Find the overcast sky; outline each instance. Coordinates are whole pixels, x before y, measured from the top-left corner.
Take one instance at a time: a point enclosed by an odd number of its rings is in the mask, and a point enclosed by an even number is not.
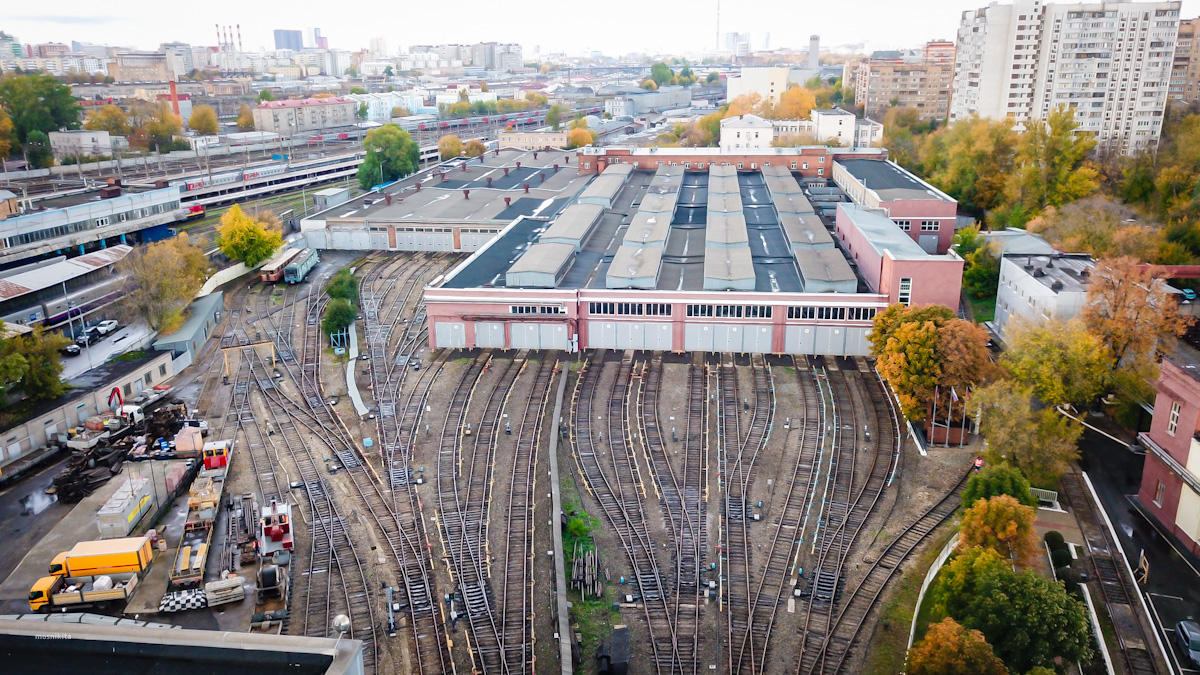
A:
[[[0,15],[0,28],[26,43],[78,41],[152,49],[162,42],[178,40],[196,45],[216,44],[216,25],[239,25],[245,50],[273,49],[273,29],[322,29],[332,48],[356,50],[375,37],[385,37],[390,53],[412,44],[469,43],[482,41],[519,42],[529,59],[535,52],[564,51],[575,55],[596,49],[612,56],[630,52],[680,52],[711,49],[717,40],[717,0],[690,2],[651,2],[627,0],[559,5],[495,0],[456,0],[436,3],[356,2],[344,4],[299,0],[267,3],[221,0],[170,6],[143,0],[115,4],[81,0],[56,0],[41,14],[37,2],[10,0],[9,10]],[[796,2],[779,0],[723,0],[720,9],[720,32],[750,32],[754,49],[780,47],[806,47],[811,34],[821,35],[823,49],[865,42],[867,50],[916,45],[935,38],[953,39],[961,12],[988,4],[982,0],[925,0],[907,4],[894,0],[852,0]],[[1183,0],[1183,18],[1200,11],[1200,0]],[[585,7],[596,11],[579,16]]]

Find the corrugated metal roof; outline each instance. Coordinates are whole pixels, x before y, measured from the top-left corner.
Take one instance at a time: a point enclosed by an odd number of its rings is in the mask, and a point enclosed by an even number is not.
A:
[[[0,279],[0,301],[9,300],[30,293],[46,289],[120,261],[132,251],[132,247],[127,245],[119,245],[93,253],[41,266]]]

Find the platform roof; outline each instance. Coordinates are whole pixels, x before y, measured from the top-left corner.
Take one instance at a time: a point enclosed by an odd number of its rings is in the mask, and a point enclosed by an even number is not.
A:
[[[704,266],[704,276],[706,281],[711,280],[734,282],[756,279],[751,252],[748,247],[734,248],[728,248],[716,246],[708,246],[705,251]]]
[[[574,245],[562,243],[537,243],[530,246],[528,250],[515,261],[508,270],[508,274],[531,273],[556,274],[575,255]]]
[[[826,248],[822,249],[795,249],[795,258],[804,281],[839,282],[857,281],[857,277],[842,253],[837,248]]]
[[[805,215],[787,214],[781,214],[780,219],[784,234],[792,247],[832,247],[834,243],[832,236],[818,217],[814,214]]]
[[[903,231],[890,219],[878,210],[865,209],[849,203],[838,203],[838,209],[844,212],[851,222],[866,238],[881,257],[889,251],[895,259],[924,259],[931,256],[913,240],[908,233]]]
[[[723,176],[737,176],[737,170],[733,164],[711,164],[709,170],[710,180],[712,177]]]
[[[840,159],[836,161],[856,179],[878,195],[882,201],[918,200],[935,200],[954,202],[952,198],[890,161],[871,159]]]
[[[617,249],[606,275],[608,280],[618,280],[629,282],[640,279],[657,278],[662,261],[662,248],[653,248],[629,246],[622,246]],[[613,284],[609,281],[609,288]]]
[[[20,268],[18,272],[8,276],[0,277],[0,301],[7,301],[21,296],[61,285],[62,283],[116,263],[123,259],[132,251],[132,247],[127,245],[118,245],[82,256],[28,265]]]
[[[749,242],[745,216],[741,212],[733,213],[722,213],[710,212],[705,230],[706,234],[706,241],[709,245],[740,246],[745,246]]]
[[[639,212],[633,217],[626,230],[623,240],[625,245],[640,246],[647,244],[661,244],[665,242],[670,231],[672,217],[668,214],[650,214]]]
[[[575,203],[565,208],[553,222],[542,236],[542,240],[557,239],[568,239],[576,241],[581,241],[586,238],[599,220],[604,210],[601,205]]]
[[[789,175],[781,177],[775,176],[766,176],[765,183],[772,196],[787,195],[801,195],[804,193],[795,178]]]
[[[815,213],[812,203],[802,194],[795,195],[773,195],[772,201],[777,211],[781,214],[789,213],[802,215]]]

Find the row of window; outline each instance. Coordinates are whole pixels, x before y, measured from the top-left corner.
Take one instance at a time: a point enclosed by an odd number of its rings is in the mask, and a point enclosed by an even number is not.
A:
[[[711,305],[689,304],[686,308],[686,316],[691,317],[749,318],[772,318],[772,306],[748,305]]]
[[[589,315],[656,316],[672,316],[672,305],[665,303],[640,303],[618,302],[589,302]]]
[[[788,307],[788,319],[840,320],[867,321],[874,320],[877,308],[851,307],[820,307],[802,306],[800,307]]]
[[[514,305],[510,307],[510,313],[520,315],[538,314],[542,315],[561,314],[565,314],[565,308],[561,306],[531,305]]]
[[[925,232],[935,232],[940,230],[940,222],[935,220],[923,220],[919,222],[920,231]],[[911,231],[912,221],[908,220],[896,220],[895,222],[902,231]]]
[[[3,240],[5,248],[51,239],[106,226],[115,223],[119,223],[159,214],[179,208],[179,202],[173,202],[148,207],[133,209],[129,211],[68,224],[45,228],[8,237]]]

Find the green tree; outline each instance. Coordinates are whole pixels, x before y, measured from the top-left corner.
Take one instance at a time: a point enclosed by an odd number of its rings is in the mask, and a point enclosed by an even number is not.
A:
[[[250,131],[255,129],[255,123],[252,110],[249,105],[242,104],[239,110],[239,114],[237,120],[237,126],[240,131]]]
[[[258,100],[261,102],[265,102],[274,101],[275,97],[271,91],[267,89],[263,89],[258,96]]]
[[[463,144],[460,138],[456,135],[447,135],[441,137],[438,141],[439,156],[443,161],[458,157],[462,152],[463,148]]]
[[[38,74],[11,75],[0,80],[0,105],[7,113],[13,125],[12,133],[15,137],[17,144],[25,144],[29,138],[29,134],[36,131],[44,134],[61,129],[78,129],[80,124],[77,100],[72,96],[70,88],[51,76]]]
[[[551,126],[553,130],[557,131],[560,129],[561,123],[562,108],[558,103],[550,107],[546,115],[546,123]]]
[[[367,132],[363,145],[366,156],[357,173],[357,179],[361,189],[368,189],[379,182],[390,182],[414,173],[419,165],[419,148],[408,133],[395,124],[387,124]]]
[[[181,233],[175,237],[136,248],[117,264],[118,273],[126,279],[122,301],[123,314],[146,322],[153,329],[165,334],[175,330],[183,321],[183,312],[199,290],[208,274],[209,263],[203,247],[192,243],[186,233]]]
[[[364,88],[359,86],[355,86],[350,88],[349,93],[355,95],[366,94],[367,90]]]
[[[1074,109],[1060,104],[1045,121],[1032,120],[1019,140],[1015,164],[1016,170],[1010,178],[1007,192],[1009,199],[1020,205],[1014,223],[1023,222],[1047,206],[1059,206],[1086,196],[1099,188],[1099,173],[1086,161],[1096,143],[1089,134],[1074,134],[1077,127]]]
[[[1031,495],[1029,482],[1018,470],[1009,464],[997,464],[986,466],[969,478],[962,495],[963,507],[970,507],[980,500],[1002,495],[1011,496],[1021,504],[1030,507],[1036,507],[1039,502]]]
[[[1007,203],[1006,190],[1014,165],[1018,137],[1009,120],[988,120],[973,116],[936,130],[921,140],[918,147],[919,167],[927,180],[959,201],[964,209],[980,216]]]
[[[1088,332],[1082,321],[1052,319],[1036,322],[1017,321],[1007,331],[1007,348],[1000,360],[1018,383],[1030,387],[1036,398],[1050,405],[1070,404],[1081,407],[1091,403],[1100,392],[1110,367],[1099,339]]]
[[[393,66],[389,65],[384,68],[383,74],[388,77],[394,76]]]
[[[241,262],[252,268],[269,259],[283,244],[282,232],[267,225],[243,212],[239,206],[235,204],[222,217],[217,232],[216,244],[227,258]]]
[[[963,275],[963,288],[972,298],[981,299],[995,297],[998,291],[1001,259],[992,246],[986,245],[965,256],[966,265]]]
[[[329,301],[326,307],[322,321],[322,331],[327,334],[337,333],[351,325],[356,319],[357,311],[354,305],[342,298],[336,298]]]
[[[219,125],[215,109],[207,105],[197,105],[193,109],[188,121],[189,128],[198,133],[205,134],[217,134],[219,130]]]
[[[715,84],[720,82],[720,77],[719,73],[715,71],[711,71],[706,78],[706,84]]]
[[[951,618],[947,618],[940,622],[930,625],[924,638],[909,651],[905,672],[909,675],[1008,675],[1003,663],[995,654],[979,631],[966,629]]]
[[[368,117],[369,109],[368,105],[365,101],[360,103],[356,111],[356,117],[361,120],[364,120]]]
[[[69,343],[68,339],[57,333],[46,333],[39,327],[35,327],[32,333],[14,338],[15,349],[24,359],[26,367],[16,386],[31,400],[42,400],[56,398],[64,392],[66,387],[61,379],[63,364],[59,356],[59,350]]]
[[[961,527],[961,543],[966,546],[990,548],[1015,564],[1024,567],[1031,563],[1037,551],[1037,538],[1034,531],[1035,511],[1033,507],[1022,504],[1015,498],[1005,493],[976,501],[967,508],[963,516]]]
[[[665,62],[657,62],[651,66],[650,80],[651,78],[656,85],[660,86],[671,83],[675,75],[671,68]]]
[[[1082,426],[1060,415],[1052,408],[1034,411],[1031,405],[1033,388],[1011,381],[998,381],[976,392],[970,399],[970,410],[979,415],[981,432],[988,442],[984,456],[989,463],[1012,463],[1036,486],[1053,489],[1061,476],[1078,456],[1077,444],[1082,432]]]
[[[30,164],[35,167],[40,168],[47,168],[54,165],[54,160],[51,148],[47,134],[39,130],[31,130],[27,136],[24,145],[25,154]]]
[[[348,269],[342,269],[332,277],[326,287],[326,293],[332,298],[338,298],[346,300],[354,304],[358,304],[359,294],[359,285],[357,277]]]
[[[346,68],[345,74],[350,77],[354,78],[358,77],[358,72],[356,67],[353,64]]]
[[[99,131],[106,131],[113,136],[128,136],[131,132],[129,118],[119,106],[110,104],[91,109],[87,112],[83,126],[84,129]]]

